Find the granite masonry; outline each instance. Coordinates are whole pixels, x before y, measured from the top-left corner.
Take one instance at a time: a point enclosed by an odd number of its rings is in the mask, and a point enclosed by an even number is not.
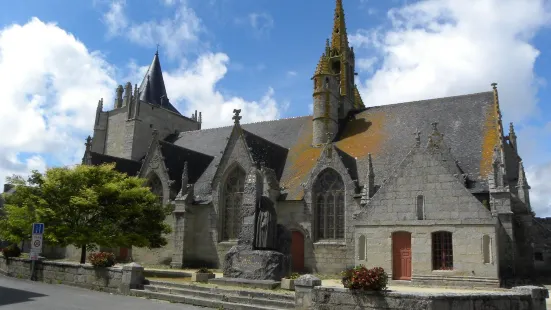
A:
[[[546,310],[546,300],[549,296],[547,288],[532,286],[524,286],[516,287],[510,290],[471,292],[436,292],[432,293],[416,292],[384,291],[356,291],[343,288],[321,286],[321,280],[311,275],[304,275],[295,281],[295,299],[296,309],[337,309],[344,310],[367,309],[410,310],[473,310],[477,309],[492,310]]]
[[[77,263],[67,262],[37,261],[35,267],[35,272],[36,280],[48,283],[69,285],[116,293],[129,294],[131,289],[138,289],[143,287],[144,278],[143,273],[144,268],[135,263],[107,268],[95,268],[90,265],[82,265]],[[14,258],[7,259],[0,256],[0,274],[25,279],[31,279],[31,263],[30,259]]]
[[[124,252],[135,261],[146,264],[163,264],[174,268],[191,267],[223,268],[228,251],[239,244],[239,232],[251,229],[254,217],[243,223],[242,213],[250,217],[249,191],[270,200],[277,215],[278,231],[286,231],[290,238],[291,265],[294,271],[335,274],[352,265],[381,266],[395,279],[413,283],[497,286],[506,281],[529,278],[534,272],[534,214],[530,206],[529,189],[513,124],[505,134],[496,83],[486,92],[380,106],[374,101],[366,108],[354,82],[355,64],[354,48],[349,47],[342,0],[336,0],[331,38],[326,42],[312,77],[312,97],[313,115],[246,124],[241,124],[241,110],[235,110],[232,126],[203,129],[201,112],[185,117],[170,103],[165,87],[158,52],[139,88],[128,83],[117,88],[113,108],[104,110],[103,99],[98,103],[93,136],[87,141],[83,164],[114,163],[117,170],[146,179],[151,189],[164,204],[175,204],[175,212],[165,220],[174,228],[166,247],[154,250],[136,248]],[[254,183],[247,183],[252,171],[256,171]]]

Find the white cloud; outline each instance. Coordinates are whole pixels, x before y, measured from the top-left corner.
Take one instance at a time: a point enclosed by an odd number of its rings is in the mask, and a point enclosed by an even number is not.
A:
[[[113,36],[121,35],[123,31],[128,25],[128,21],[124,13],[124,7],[126,4],[126,0],[118,0],[110,3],[109,10],[104,14],[103,19],[104,23],[108,26],[108,36],[112,37]]]
[[[266,13],[252,13],[250,14],[249,15],[249,22],[254,30],[256,35],[260,36],[264,36],[268,34],[273,27],[274,29],[274,20],[270,14]]]
[[[217,127],[232,124],[233,109],[242,109],[242,123],[270,120],[280,117],[280,111],[286,109],[286,103],[278,104],[274,98],[275,92],[273,88],[268,88],[265,94],[260,100],[250,101],[234,96],[227,96],[217,89],[217,85],[224,77],[231,66],[229,56],[223,53],[217,53],[205,52],[194,61],[188,61],[188,59],[180,59],[179,69],[171,70],[164,69],[164,79],[170,101],[175,104],[181,113],[189,116],[196,110],[202,112],[203,128]],[[126,79],[133,81],[141,81],[147,69],[147,66],[139,66],[132,61],[129,65],[130,72]],[[159,23],[153,21],[146,23],[152,28],[159,28]],[[258,71],[262,71],[265,67],[262,63],[254,68]],[[196,16],[192,9],[187,8],[189,15]],[[197,19],[196,23],[201,25],[201,20]],[[185,1],[181,1],[180,5],[185,5]]]
[[[531,205],[536,214],[541,217],[551,217],[551,161],[538,166],[530,167],[526,170],[527,177],[529,184],[532,188],[530,192]]]
[[[513,121],[522,126],[538,113],[537,88],[543,84],[534,71],[535,62],[540,52],[533,44],[532,40],[537,31],[549,25],[551,13],[549,2],[542,0],[489,0],[467,1],[445,0],[424,0],[390,10],[387,15],[389,28],[360,29],[350,37],[350,42],[355,46],[358,66],[370,68],[375,64],[378,69],[369,78],[363,77],[359,86],[364,102],[370,106],[486,91],[491,91],[491,82],[497,82],[504,122]],[[524,133],[531,130],[519,131],[519,145],[528,147],[519,149],[527,165],[544,155],[544,149]],[[536,180],[530,180],[535,197],[533,204],[536,210],[543,210],[541,195],[550,191],[544,185],[543,176],[531,174]],[[532,167],[533,171],[545,169],[543,165]]]
[[[199,57],[195,62],[172,71],[164,70],[164,79],[170,101],[177,106],[181,113],[190,116],[195,110],[202,112],[203,128],[208,128],[224,126],[232,124],[233,109],[242,109],[242,123],[255,122],[275,119],[280,117],[280,111],[286,109],[285,105],[278,104],[274,98],[275,91],[270,87],[259,101],[248,101],[240,97],[228,97],[221,93],[216,87],[218,83],[227,73],[229,64],[229,57],[222,53],[208,53]],[[129,77],[134,80],[141,80],[147,69],[147,66],[138,67],[132,63],[133,72]]]
[[[514,121],[521,120],[536,112],[536,89],[538,81],[534,73],[534,64],[539,52],[530,42],[536,31],[548,23],[550,10],[542,0],[519,1],[515,0],[483,0],[477,1],[427,0],[388,11],[391,29],[372,31],[363,30],[352,36],[351,41],[356,45],[372,47],[382,59],[381,66],[370,79],[363,81],[361,90],[366,104],[377,105],[473,92],[491,90],[490,83],[497,81],[503,110]]]
[[[297,72],[295,71],[289,71],[288,70],[287,75],[293,77],[297,75]]]
[[[0,30],[0,84],[2,88],[0,95],[1,108],[0,137],[0,184],[11,174],[27,174],[31,169],[45,170],[45,156],[55,158],[60,164],[69,164],[79,160],[82,156],[84,136],[92,130],[96,106],[99,98],[110,98],[115,86],[113,69],[98,52],[90,51],[71,34],[61,29],[53,23],[44,23],[35,17],[24,25],[12,25]]]
[[[126,2],[123,0],[116,0],[110,3],[109,10],[105,13],[103,18],[108,28],[108,34],[125,36],[132,42],[139,45],[152,48],[159,44],[164,52],[171,58],[182,56],[182,53],[191,51],[195,45],[199,45],[198,37],[203,28],[201,24],[201,20],[196,15],[194,10],[187,5],[187,1],[163,1],[166,6],[175,6],[174,15],[170,18],[164,18],[160,20],[151,20],[141,23],[132,22],[126,14],[125,9]],[[185,50],[182,46],[186,46]]]

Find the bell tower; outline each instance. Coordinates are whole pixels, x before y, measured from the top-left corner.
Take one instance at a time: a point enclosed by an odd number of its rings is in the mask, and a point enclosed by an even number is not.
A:
[[[320,59],[313,77],[314,82],[313,101],[313,137],[312,146],[318,146],[323,143],[326,143],[328,138],[333,141],[339,129],[339,120],[346,118],[350,111],[357,110],[364,108],[363,102],[354,81],[355,74],[355,59],[354,50],[349,45],[345,22],[345,17],[342,0],[336,0],[336,4],[334,16],[334,23],[332,32],[331,41],[327,40],[325,50]]]

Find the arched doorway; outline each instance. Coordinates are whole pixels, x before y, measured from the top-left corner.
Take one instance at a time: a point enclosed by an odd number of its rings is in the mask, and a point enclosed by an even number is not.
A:
[[[411,233],[407,232],[394,232],[392,235],[392,245],[393,265],[392,278],[395,280],[411,280],[412,269],[411,268]]]
[[[304,236],[301,232],[297,230],[293,230],[292,233],[291,255],[292,257],[292,270],[295,272],[300,272],[304,270]]]

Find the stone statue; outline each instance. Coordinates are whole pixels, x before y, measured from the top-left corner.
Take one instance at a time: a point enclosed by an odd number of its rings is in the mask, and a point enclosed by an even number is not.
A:
[[[277,239],[277,220],[275,210],[272,201],[268,197],[262,196],[258,204],[255,229],[255,243],[254,245],[256,249],[263,249],[272,250],[277,247],[276,237]]]

